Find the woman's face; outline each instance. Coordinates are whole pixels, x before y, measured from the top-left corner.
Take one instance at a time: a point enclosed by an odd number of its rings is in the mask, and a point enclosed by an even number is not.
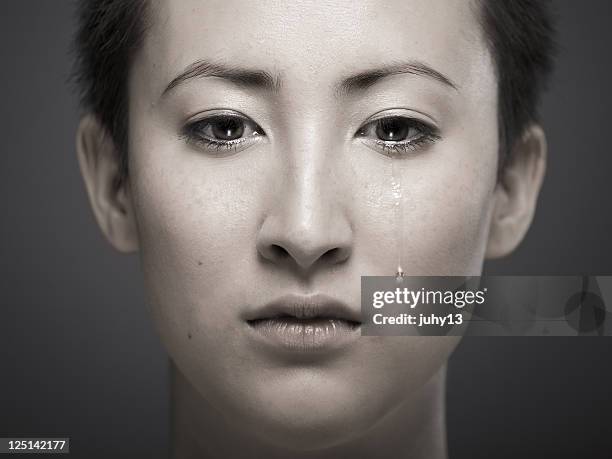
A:
[[[151,25],[133,66],[130,83],[130,179],[146,285],[150,293],[153,315],[164,343],[179,370],[209,404],[237,426],[273,442],[314,447],[345,440],[369,428],[401,403],[407,403],[443,364],[456,344],[456,338],[421,338],[359,337],[359,331],[341,330],[339,339],[327,336],[345,325],[346,314],[357,320],[360,308],[360,275],[395,275],[399,251],[406,275],[479,275],[488,237],[497,162],[497,91],[494,70],[472,5],[462,0],[249,2],[237,0],[170,0],[151,3]],[[291,312],[295,305],[323,302],[319,319],[287,319],[285,329],[264,330],[256,320]],[[324,308],[330,298],[344,305],[344,317],[328,321],[337,311]],[[397,183],[401,183],[401,220],[397,220]],[[278,299],[281,305],[271,313],[264,306]]]

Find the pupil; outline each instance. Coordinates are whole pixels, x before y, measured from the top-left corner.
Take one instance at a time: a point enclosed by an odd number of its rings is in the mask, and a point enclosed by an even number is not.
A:
[[[212,132],[216,139],[227,141],[238,139],[243,135],[244,131],[244,123],[240,120],[233,118],[226,118],[213,123],[212,128]]]
[[[405,121],[399,118],[389,118],[378,121],[376,128],[376,134],[379,139],[385,141],[399,141],[404,140],[407,138],[409,131],[409,126]]]

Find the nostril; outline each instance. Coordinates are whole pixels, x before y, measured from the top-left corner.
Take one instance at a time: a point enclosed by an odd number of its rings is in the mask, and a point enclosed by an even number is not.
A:
[[[337,264],[343,262],[348,256],[348,251],[342,248],[337,247],[329,250],[321,256],[325,263],[330,264]]]
[[[285,259],[289,257],[290,255],[287,250],[280,246],[275,244],[274,244],[270,246],[270,251],[272,256],[277,259]]]
[[[323,254],[321,258],[326,262],[331,263],[335,262],[335,261],[338,257],[339,253],[339,249],[338,248],[334,248],[329,250]]]

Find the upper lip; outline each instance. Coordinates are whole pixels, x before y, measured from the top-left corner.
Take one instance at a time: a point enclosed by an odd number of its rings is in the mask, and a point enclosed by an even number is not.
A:
[[[277,298],[272,301],[254,309],[247,314],[246,321],[272,319],[286,317],[290,317],[298,319],[335,319],[361,323],[360,312],[353,309],[344,303],[329,296],[321,294],[303,295],[289,294]]]

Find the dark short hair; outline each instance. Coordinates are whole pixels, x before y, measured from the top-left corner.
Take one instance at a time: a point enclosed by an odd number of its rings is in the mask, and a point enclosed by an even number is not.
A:
[[[547,86],[553,67],[557,47],[555,39],[555,23],[550,0],[480,0],[476,3],[480,6],[480,20],[490,52],[494,59],[498,85],[498,115],[500,150],[499,170],[501,170],[510,157],[513,145],[529,124],[539,120],[539,108],[542,95]]]
[[[553,16],[549,0],[476,0],[479,21],[495,64],[498,83],[498,110],[500,153],[500,170],[507,161],[515,141],[530,123],[538,120],[538,105],[552,70],[555,51],[555,34]],[[115,144],[119,155],[120,172],[116,185],[121,186],[128,174],[128,78],[134,54],[142,43],[147,27],[147,0],[80,0],[78,10],[78,27],[74,42],[76,56],[74,74],[80,92],[82,105],[97,116]]]
[[[144,38],[147,21],[146,0],[79,0],[77,11],[77,30],[74,40],[75,63],[73,73],[73,79],[76,83],[80,94],[82,106],[97,117],[115,144],[119,157],[119,173],[115,182],[115,187],[120,188],[128,177],[128,78],[133,58]]]

